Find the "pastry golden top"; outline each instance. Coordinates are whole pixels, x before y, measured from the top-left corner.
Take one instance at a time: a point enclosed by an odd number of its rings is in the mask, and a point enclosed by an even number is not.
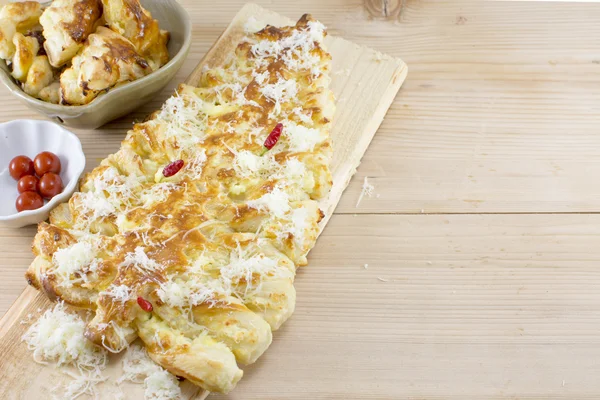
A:
[[[36,258],[26,275],[30,283],[51,297],[96,312],[87,329],[85,337],[112,351],[119,352],[139,335],[153,359],[166,369],[212,391],[230,391],[243,374],[236,363],[253,363],[271,343],[271,331],[278,329],[295,309],[294,275],[297,266],[306,264],[306,256],[315,244],[323,214],[317,202],[327,196],[332,183],[329,168],[332,150],[329,133],[335,107],[329,84],[330,55],[323,49],[324,25],[304,15],[295,26],[278,28],[268,26],[256,33],[249,33],[222,65],[209,66],[203,74],[198,88],[183,85],[148,121],[136,124],[125,138],[119,151],[108,157],[80,182],[80,192],[52,212],[49,224],[41,224],[34,243]],[[265,153],[263,143],[278,123],[284,127],[278,143]],[[165,173],[175,161],[182,168],[174,175]],[[144,310],[137,301],[138,297],[152,305],[152,311]]]
[[[81,105],[89,103],[100,94],[115,87],[142,77],[160,68],[169,61],[167,45],[170,33],[159,29],[159,24],[141,4],[139,0],[54,0],[44,10],[39,2],[31,1],[7,4],[0,9],[0,57],[12,66],[14,78],[21,82],[25,92],[42,100],[65,105]],[[34,72],[29,80],[29,71],[36,56],[47,58],[37,60]],[[34,46],[34,39],[39,42]]]

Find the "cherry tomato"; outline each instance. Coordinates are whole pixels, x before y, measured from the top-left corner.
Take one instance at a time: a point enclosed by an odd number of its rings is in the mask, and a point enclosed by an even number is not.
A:
[[[29,175],[35,175],[34,163],[31,159],[24,155],[20,155],[12,159],[9,165],[9,172],[12,178],[18,181],[20,179],[24,176]]]
[[[37,191],[38,183],[39,182],[38,178],[32,175],[27,175],[23,177],[18,181],[17,188],[19,193],[23,193],[29,191],[33,191],[33,192]]]
[[[29,191],[23,193],[17,198],[16,203],[16,208],[19,213],[26,210],[34,210],[40,208],[45,204],[41,196],[35,192]]]
[[[63,184],[62,180],[59,175],[51,172],[48,172],[41,177],[37,188],[42,197],[46,199],[50,199],[59,194],[63,191]]]
[[[61,170],[61,166],[60,159],[53,153],[47,151],[39,153],[34,160],[35,171],[38,176],[42,177],[45,173],[50,172],[57,174],[59,174]]]

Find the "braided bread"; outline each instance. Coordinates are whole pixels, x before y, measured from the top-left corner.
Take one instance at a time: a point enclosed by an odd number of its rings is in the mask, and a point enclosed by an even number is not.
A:
[[[152,359],[171,372],[211,391],[229,392],[243,375],[238,365],[254,363],[270,345],[273,334],[294,312],[296,295],[293,283],[297,267],[307,263],[306,256],[316,242],[323,216],[318,202],[328,195],[332,182],[329,165],[333,150],[328,133],[335,108],[333,95],[329,88],[330,55],[323,49],[324,26],[305,14],[295,26],[279,28],[271,26],[247,35],[222,64],[205,70],[198,88],[182,84],[161,110],[129,131],[118,152],[109,156],[80,182],[80,191],[52,212],[49,223],[41,223],[32,248],[36,256],[26,275],[29,282],[52,299],[95,312],[84,333],[88,339],[112,352],[120,352],[139,336]],[[275,144],[271,133],[281,123],[282,135]],[[264,147],[266,137],[271,137],[269,146]]]

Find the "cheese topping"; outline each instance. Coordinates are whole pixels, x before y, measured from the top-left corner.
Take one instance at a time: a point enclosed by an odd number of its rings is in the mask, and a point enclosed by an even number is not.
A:
[[[270,119],[276,117],[281,113],[282,103],[288,102],[296,96],[298,92],[297,84],[295,80],[285,80],[280,77],[276,83],[262,85],[259,90],[263,96],[274,103],[274,108],[272,112],[269,116]]]
[[[312,128],[308,128],[302,125],[298,125],[290,121],[286,121],[285,126],[286,134],[285,136],[289,144],[290,151],[295,152],[308,152],[314,150],[315,146],[323,142],[326,138],[320,130]]]
[[[272,191],[255,200],[248,201],[246,205],[261,211],[267,211],[277,218],[284,218],[286,213],[290,210],[290,203],[289,195],[279,187],[274,187]]]
[[[129,348],[122,362],[123,370],[123,374],[118,380],[119,384],[126,381],[137,383],[143,383],[145,388],[145,400],[178,400],[182,398],[182,394],[176,377],[152,361],[148,355],[145,349],[138,345],[134,345]]]
[[[142,247],[139,246],[135,248],[134,252],[128,253],[126,254],[125,259],[120,265],[120,267],[132,267],[136,269],[142,273],[150,273],[162,268],[162,266],[154,260],[150,259]]]
[[[67,374],[73,378],[65,387],[57,387],[56,390],[61,390],[59,399],[74,399],[83,394],[95,395],[95,385],[107,379],[101,374],[107,364],[106,352],[95,346],[84,337],[86,323],[80,316],[66,311],[63,303],[59,303],[52,309],[48,309],[27,331],[21,339],[27,343],[29,350],[33,351],[34,360],[39,363],[53,362],[60,366],[71,366],[75,367],[76,372]]]
[[[87,272],[96,272],[99,260],[95,258],[96,251],[91,243],[82,241],[68,247],[57,250],[53,255],[53,259],[54,269],[52,270],[53,274],[61,278],[60,285],[64,287],[71,287],[76,283],[87,282]],[[78,277],[72,277],[77,273]]]
[[[112,301],[124,303],[132,299],[133,294],[132,289],[128,286],[123,284],[118,286],[113,284],[112,283],[106,291],[100,292],[100,295],[108,296],[114,299]]]
[[[253,295],[260,290],[261,283],[265,276],[271,275],[275,275],[283,277],[290,276],[289,272],[283,268],[279,267],[277,261],[268,257],[263,253],[245,250],[238,246],[237,252],[232,252],[230,260],[228,264],[220,268],[220,278],[226,291],[236,295],[240,295],[245,299]],[[243,285],[244,289],[243,293],[236,291],[235,287],[239,285]]]

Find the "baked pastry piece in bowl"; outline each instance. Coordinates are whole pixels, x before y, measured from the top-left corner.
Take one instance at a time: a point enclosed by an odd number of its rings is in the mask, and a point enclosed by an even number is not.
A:
[[[191,21],[187,13],[176,0],[55,0],[37,8],[33,2],[26,2],[27,6],[10,6],[0,10],[0,58],[12,60],[8,63],[0,59],[0,80],[19,101],[59,123],[76,128],[93,129],[130,112],[153,98],[174,76],[185,60],[191,43]],[[86,9],[85,13],[77,13],[77,8]],[[77,20],[72,15],[86,14]]]

